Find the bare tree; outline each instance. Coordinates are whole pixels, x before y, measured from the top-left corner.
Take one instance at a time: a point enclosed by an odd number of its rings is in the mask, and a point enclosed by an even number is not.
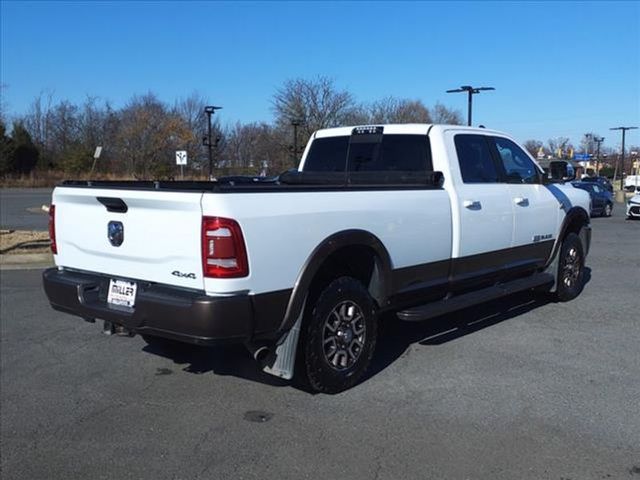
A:
[[[283,87],[277,90],[273,98],[273,109],[276,116],[276,122],[278,126],[290,125],[293,119],[301,121],[300,132],[307,139],[315,130],[343,125],[356,108],[352,95],[348,91],[338,90],[334,85],[334,81],[326,77],[319,77],[315,80],[299,79],[294,79],[286,81]]]
[[[431,118],[428,108],[419,100],[399,99],[392,97],[388,97],[371,104],[369,108],[370,114],[369,123],[395,123],[399,124],[406,123],[431,123]]]
[[[223,153],[225,161],[222,166],[227,169],[227,173],[241,173],[256,174],[264,171],[269,174],[282,171],[289,167],[288,162],[288,153],[284,145],[286,141],[282,133],[272,126],[265,123],[257,123],[245,124],[237,123],[227,131],[227,142]]]
[[[4,93],[8,88],[8,84],[1,83],[0,86],[0,121],[4,126],[8,122],[7,113],[8,105],[5,99]]]
[[[79,113],[78,107],[65,100],[54,106],[50,113],[49,140],[51,149],[55,155],[65,151],[69,145],[80,141],[81,137]]]
[[[528,152],[535,158],[537,158],[538,154],[538,153],[543,146],[543,142],[536,140],[527,140],[523,145]]]
[[[53,103],[53,91],[41,92],[33,101],[26,115],[22,118],[22,122],[36,144],[47,145],[49,140],[50,126],[51,121],[50,116]]]
[[[431,110],[431,114],[433,123],[438,124],[459,125],[463,125],[462,114],[457,110],[452,110],[440,103],[436,103]]]
[[[121,122],[117,137],[118,141],[119,153],[126,161],[128,173],[142,178],[170,176],[175,169],[174,165],[175,151],[187,142],[193,136],[187,124],[180,116],[173,112],[152,93],[141,96],[135,96],[121,112]]]
[[[184,122],[191,134],[181,148],[187,151],[191,166],[197,169],[203,168],[207,161],[206,149],[203,146],[203,137],[207,134],[208,128],[208,119],[204,111],[204,107],[210,103],[207,98],[195,91],[188,96],[177,101],[174,106],[173,110]],[[212,123],[212,141],[216,146],[213,154],[221,157],[225,147],[227,133],[221,126],[217,116],[214,116]]]
[[[573,147],[570,143],[570,139],[566,137],[555,137],[557,138],[547,140],[547,144],[552,155],[556,155],[558,158],[562,158],[566,157],[568,153]]]

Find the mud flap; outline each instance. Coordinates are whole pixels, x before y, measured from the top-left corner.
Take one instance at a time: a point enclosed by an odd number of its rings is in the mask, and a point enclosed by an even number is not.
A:
[[[271,366],[267,365],[263,369],[264,372],[281,378],[289,380],[293,378],[296,358],[297,348],[303,316],[305,309],[303,304],[300,315],[282,343],[275,349],[275,360]]]
[[[560,249],[559,249],[553,260],[547,267],[545,270],[545,272],[553,275],[554,281],[553,285],[549,290],[550,293],[556,292],[557,288],[558,278],[558,271],[559,265]]]

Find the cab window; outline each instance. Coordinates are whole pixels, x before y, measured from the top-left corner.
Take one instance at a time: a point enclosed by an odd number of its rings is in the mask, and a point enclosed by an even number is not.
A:
[[[502,165],[507,183],[516,183],[531,184],[540,183],[540,172],[534,163],[526,153],[512,141],[506,138],[492,137],[500,160]]]

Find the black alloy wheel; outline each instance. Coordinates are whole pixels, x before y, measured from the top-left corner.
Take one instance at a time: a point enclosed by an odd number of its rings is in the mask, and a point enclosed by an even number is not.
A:
[[[560,251],[560,255],[558,269],[557,289],[555,295],[556,299],[563,302],[572,300],[580,294],[583,288],[584,274],[584,253],[581,240],[576,233],[569,233],[564,239]]]
[[[303,377],[304,383],[314,391],[326,393],[338,393],[354,386],[362,377],[370,364],[375,348],[377,336],[377,315],[375,303],[366,288],[356,279],[344,276],[336,279],[323,289],[305,320],[302,333],[300,359],[303,364],[297,370]]]

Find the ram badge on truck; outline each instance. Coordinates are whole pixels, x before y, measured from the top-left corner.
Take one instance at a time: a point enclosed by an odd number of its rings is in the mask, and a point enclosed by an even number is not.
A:
[[[317,392],[338,392],[355,385],[367,370],[375,350],[380,314],[390,311],[403,321],[420,321],[518,291],[547,289],[561,302],[575,298],[582,290],[584,264],[590,241],[589,194],[570,185],[549,184],[531,156],[507,135],[491,130],[456,126],[415,124],[339,128],[317,131],[309,141],[298,169],[268,180],[246,182],[236,178],[209,182],[139,182],[66,181],[54,190],[50,215],[50,231],[56,267],[43,272],[44,287],[53,308],[91,320],[104,319],[107,327],[142,336],[149,343],[173,340],[205,345],[227,342],[243,342],[267,372],[289,379],[295,374]]]

